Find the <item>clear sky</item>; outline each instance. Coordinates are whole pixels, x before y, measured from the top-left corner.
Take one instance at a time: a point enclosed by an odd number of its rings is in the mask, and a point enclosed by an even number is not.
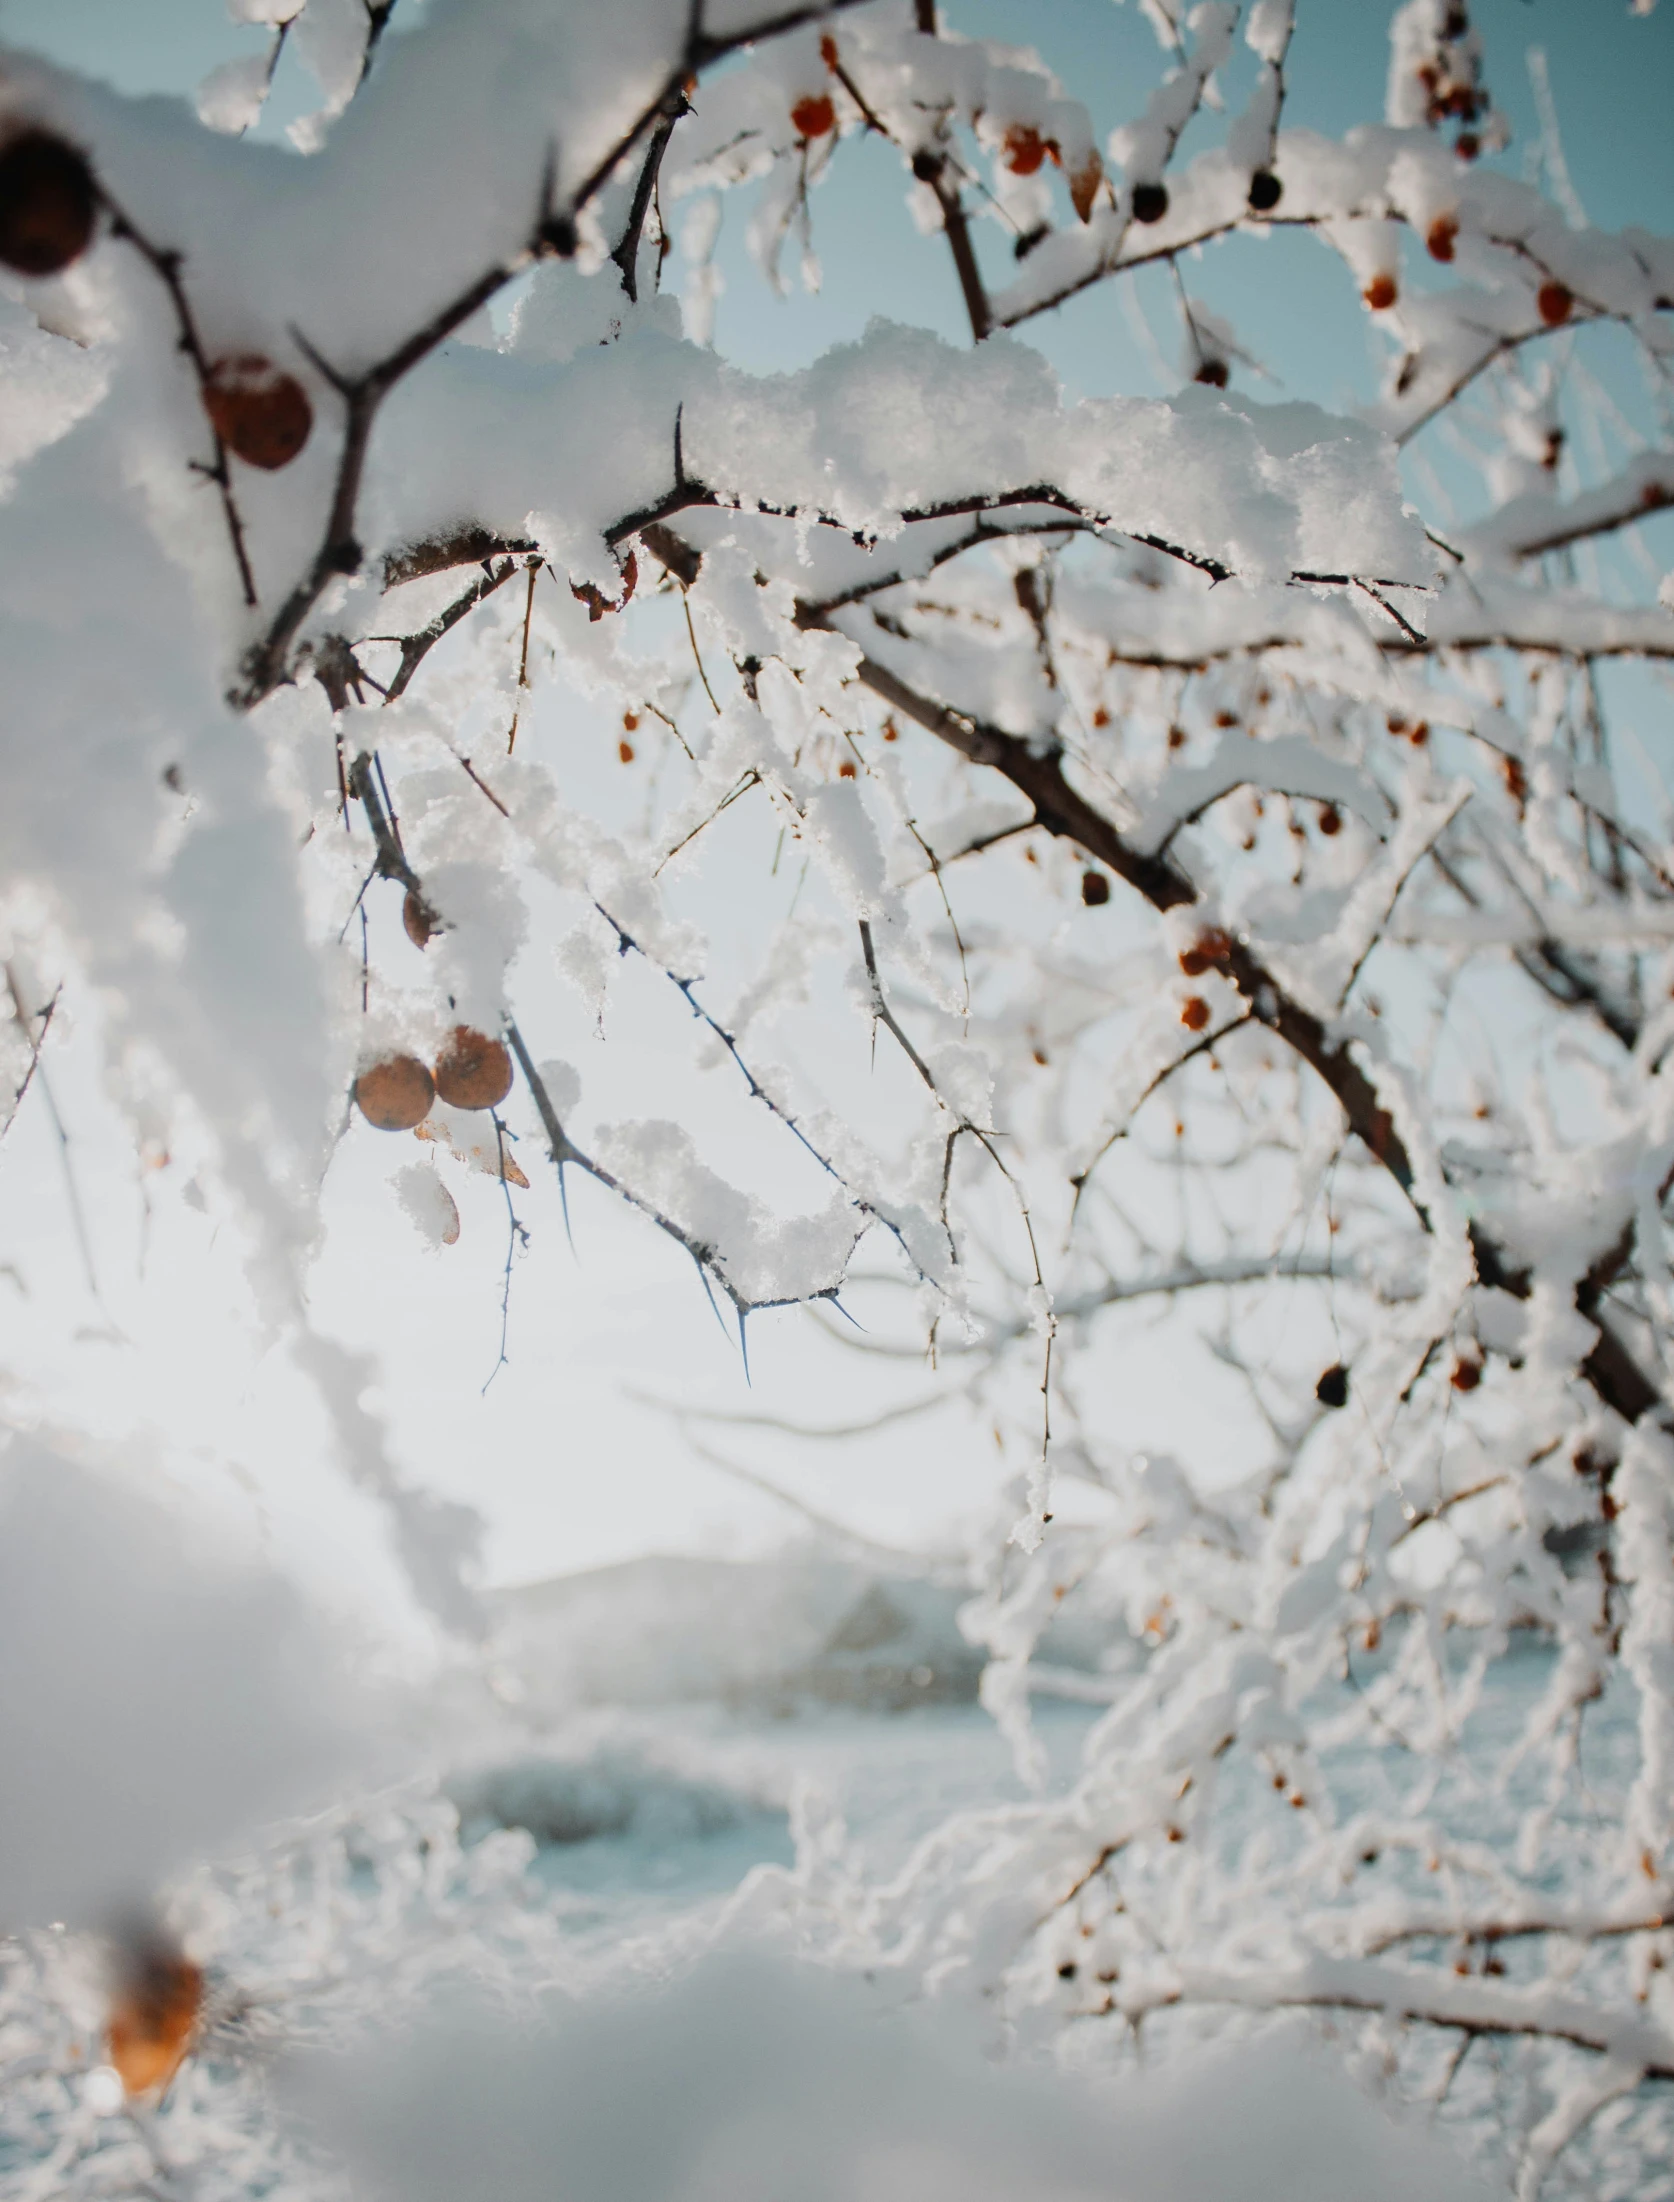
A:
[[[484,1507],[492,1525],[492,1572],[519,1580],[649,1549],[737,1550],[771,1541],[792,1517],[699,1461],[666,1414],[638,1402],[635,1394],[834,1420],[855,1406],[854,1366],[816,1333],[810,1317],[764,1321],[753,1342],[755,1388],[747,1389],[734,1347],[718,1333],[688,1263],[588,1188],[573,1194],[579,1258],[570,1255],[548,1193],[534,1195],[531,1256],[518,1267],[510,1364],[481,1392],[498,1343],[503,1227],[485,1179],[459,1247],[443,1259],[420,1252],[384,1181],[396,1157],[372,1140],[345,1151],[327,1193],[328,1226],[314,1296],[319,1320],[374,1349],[383,1365],[374,1401],[389,1417],[396,1450],[413,1474]],[[1594,221],[1674,229],[1674,0],[1648,18],[1629,15],[1627,0],[1479,0],[1490,86],[1516,130],[1507,169],[1521,175],[1539,135],[1526,51],[1537,43],[1547,55],[1572,182]],[[904,211],[897,158],[874,144],[843,148],[832,180],[814,198],[820,296],[773,300],[740,249],[747,193],[729,208],[717,335],[720,349],[765,372],[802,363],[859,331],[872,313],[966,335],[945,247],[918,237]],[[277,1506],[330,1511],[319,1476],[295,1459],[310,1442],[281,1371],[268,1363],[221,1396],[212,1385],[213,1342],[228,1313],[207,1285],[179,1309],[167,1336],[108,1351],[107,1381],[142,1421],[177,1418],[185,1391],[198,1393],[205,1475],[247,1476]],[[1277,380],[1257,394],[1304,395],[1347,408],[1372,393],[1373,337],[1345,271],[1309,238],[1240,240],[1187,271]],[[839,1470],[817,1447],[780,1445],[754,1455],[811,1502],[883,1539],[926,1540],[991,1487],[991,1457],[967,1420],[910,1421]],[[130,90],[184,93],[211,67],[265,35],[228,21],[220,0],[0,0],[0,35]],[[1158,48],[1134,0],[946,0],[956,29],[1034,40],[1065,82],[1089,103],[1098,135],[1133,111],[1159,74]],[[1172,388],[1172,298],[1164,275],[1142,276],[1129,305],[1107,284],[1029,331],[1069,384],[1088,393]],[[1382,113],[1388,7],[1383,0],[1299,0],[1287,121],[1334,132]],[[80,1291],[50,1126],[38,1111],[17,1126],[0,1165],[0,1264],[23,1250],[44,1307]],[[624,1115],[667,1081],[652,983],[630,973],[589,1077],[616,1083]],[[133,1186],[93,1162],[88,1192],[96,1236],[113,1265],[137,1229]],[[1179,1409],[1163,1371],[1136,1365],[1128,1398],[1128,1435],[1163,1443]],[[526,1027],[576,1021],[539,973],[519,979]],[[115,1131],[89,1080],[64,1067],[92,1151]],[[287,60],[266,132],[306,105],[305,86]],[[717,835],[717,851],[766,865],[741,814]],[[917,1373],[864,1387],[873,1403],[908,1395]],[[715,1103],[715,1137],[748,1141],[749,1126]],[[86,1380],[63,1366],[42,1380],[75,1389]],[[37,1332],[43,1369],[56,1368],[48,1326]],[[353,1508],[328,1533],[354,1542]],[[549,732],[572,702],[544,706]]]

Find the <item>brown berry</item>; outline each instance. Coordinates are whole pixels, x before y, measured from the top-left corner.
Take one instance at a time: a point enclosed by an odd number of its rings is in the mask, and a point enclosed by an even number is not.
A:
[[[1282,186],[1278,177],[1269,170],[1257,170],[1252,176],[1248,187],[1247,202],[1252,211],[1263,214],[1271,212],[1279,203],[1282,195]]]
[[[1336,806],[1330,803],[1321,804],[1318,822],[1319,831],[1326,836],[1334,836],[1340,832],[1342,823],[1341,815]]]
[[[1166,187],[1159,182],[1143,182],[1134,186],[1131,197],[1131,212],[1134,220],[1145,225],[1151,225],[1161,221],[1168,211],[1169,197]]]
[[[790,111],[793,125],[802,139],[810,140],[825,136],[833,129],[835,122],[835,110],[831,98],[823,93],[801,97]]]
[[[1541,320],[1548,327],[1559,327],[1569,318],[1574,302],[1573,295],[1565,285],[1556,281],[1549,281],[1541,286],[1537,298],[1537,305]]]
[[[1443,214],[1431,223],[1427,235],[1427,250],[1437,262],[1450,263],[1454,258],[1459,225],[1455,216]]]
[[[883,738],[886,743],[893,743],[899,739],[898,729],[892,720],[885,724],[883,731]]]
[[[422,1062],[408,1054],[397,1054],[376,1063],[358,1077],[354,1090],[355,1101],[368,1122],[379,1130],[395,1132],[413,1129],[427,1117],[436,1093],[430,1072]]]
[[[1201,996],[1191,995],[1185,1001],[1181,1010],[1181,1022],[1191,1031],[1201,1031],[1208,1025],[1210,1013],[1208,1003]]]
[[[43,277],[58,273],[82,255],[91,241],[97,210],[97,194],[91,170],[82,154],[64,141],[43,131],[28,130],[13,138],[0,152],[0,262],[26,276]]]
[[[1004,142],[1004,154],[1006,165],[1011,172],[1018,175],[1030,175],[1039,170],[1048,154],[1049,144],[1032,125],[1014,125],[1007,130]]]
[[[1178,750],[1187,745],[1188,735],[1184,728],[1176,724],[1169,727],[1167,738],[1168,748],[1172,751]]]
[[[1394,277],[1387,273],[1380,273],[1372,278],[1362,293],[1366,304],[1374,311],[1386,310],[1395,304],[1398,296],[1398,289]]]
[[[618,748],[620,761],[625,765],[634,762],[635,752],[633,744],[625,738],[619,741]]]
[[[1110,722],[1110,713],[1106,707],[1100,705],[1093,710],[1091,722],[1095,728],[1102,728],[1108,726]]]
[[[857,777],[856,765],[852,759],[845,759],[839,764],[838,771],[839,779],[852,780]]]
[[[1467,162],[1472,162],[1478,157],[1480,150],[1480,140],[1476,133],[1469,131],[1462,131],[1456,142],[1456,151],[1460,159]]]
[[[1086,907],[1099,907],[1107,904],[1110,898],[1110,885],[1107,877],[1099,871],[1090,869],[1083,874],[1081,885],[1081,898]]]
[[[404,929],[415,946],[423,950],[439,928],[437,914],[416,889],[409,889],[404,898],[402,916]]]
[[[461,1025],[453,1030],[435,1065],[435,1089],[442,1102],[463,1110],[485,1110],[497,1107],[510,1091],[513,1073],[510,1053],[500,1041]]]
[[[226,447],[246,463],[270,472],[285,467],[299,454],[307,442],[312,426],[312,406],[300,382],[259,354],[239,354],[222,358],[211,368],[203,390],[204,406],[214,430]]]
[[[1450,1379],[1453,1389],[1462,1392],[1472,1392],[1480,1384],[1482,1373],[1482,1362],[1476,1358],[1461,1356],[1454,1361]]]
[[[1198,367],[1194,379],[1197,383],[1217,388],[1224,388],[1228,385],[1229,373],[1227,363],[1222,359],[1211,357],[1204,359]]]
[[[636,731],[639,724],[639,715],[631,710],[624,710],[622,721],[625,730],[630,733]]]

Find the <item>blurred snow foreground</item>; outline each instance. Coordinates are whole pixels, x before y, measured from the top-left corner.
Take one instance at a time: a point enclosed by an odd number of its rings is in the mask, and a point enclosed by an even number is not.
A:
[[[1387,114],[1332,141],[1285,120],[1289,0],[1148,2],[1160,78],[1136,115],[1099,126],[1032,52],[968,37],[933,2],[431,0],[239,2],[272,48],[215,73],[196,111],[0,58],[0,603],[5,1123],[46,1110],[70,1034],[96,1053],[171,1260],[132,1304],[193,1288],[255,1371],[284,1358],[431,1634],[424,1683],[186,1499],[206,1444],[185,1382],[143,1434],[76,1353],[134,1347],[102,1299],[72,1170],[62,1362],[34,1303],[7,1363],[0,1558],[0,2176],[17,2195],[551,2192],[580,2197],[1450,2194],[1465,2176],[1274,2029],[1328,2035],[1359,2081],[1446,2123],[1519,2193],[1666,2194],[1674,2042],[1674,1451],[1669,1408],[1674,869],[1661,767],[1634,748],[1621,666],[1674,660],[1666,533],[1674,243],[1587,224],[1552,132],[1516,182],[1465,6],[1412,0],[1394,12]],[[479,1523],[392,1458],[361,1361],[309,1315],[322,1186],[387,1140],[391,1197],[440,1260],[492,1199],[517,1251],[585,1180],[688,1258],[718,1310],[808,1305],[874,1384],[850,1422],[755,1423],[763,1443],[960,1413],[1013,1474],[994,1533],[940,1572],[817,1556],[756,1578],[663,1567],[492,1601],[475,1573]],[[912,220],[946,245],[970,346],[877,321],[800,373],[752,378],[710,349],[723,201],[753,186],[750,245],[770,282],[793,241],[814,282],[814,207],[864,137],[898,156]],[[1254,399],[1231,323],[1186,291],[1182,255],[1257,245],[1284,224],[1338,257],[1388,368],[1362,418]],[[1069,399],[1019,330],[1078,293],[1161,263],[1175,271],[1183,385],[1173,397]],[[598,1056],[629,970],[667,1009],[654,1115],[612,1121]],[[1113,1373],[1159,1313],[1181,1411],[1177,1443],[1138,1448]],[[287,149],[243,136],[292,37],[323,95]],[[682,202],[683,300],[660,287]],[[754,1129],[716,1134],[723,1081]]]

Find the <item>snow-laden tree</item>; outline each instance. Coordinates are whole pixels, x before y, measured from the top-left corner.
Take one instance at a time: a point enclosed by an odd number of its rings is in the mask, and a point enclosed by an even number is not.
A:
[[[183,1144],[248,1272],[254,1323],[291,1343],[439,1620],[470,1634],[469,1524],[401,1482],[357,1402],[361,1373],[305,1314],[317,1185],[336,1142],[418,1132],[400,1197],[444,1243],[473,1168],[503,1192],[516,1245],[587,1178],[677,1242],[746,1343],[755,1310],[812,1302],[836,1336],[850,1278],[883,1309],[854,1350],[938,1366],[942,1398],[978,1403],[1018,1478],[965,1619],[990,1656],[984,1697],[1029,1766],[1032,1690],[1108,1697],[1068,1800],[953,1823],[890,1888],[867,1888],[824,1828],[777,1896],[838,1953],[1000,1993],[1011,2018],[1107,2040],[1297,2006],[1506,2138],[1525,2194],[1583,2164],[1593,2193],[1648,2193],[1674,2061],[1674,1448],[1667,1391],[1674,871],[1658,765],[1612,733],[1609,669],[1674,657],[1650,518],[1673,500],[1674,241],[1587,225],[1553,152],[1545,190],[1490,163],[1506,140],[1463,5],[1410,0],[1393,17],[1387,114],[1334,140],[1285,123],[1290,0],[1149,0],[1159,78],[1124,117],[1092,116],[1051,72],[1050,17],[1018,11],[1019,47],[965,38],[932,0],[779,8],[770,0],[436,1],[410,30],[388,3],[260,4],[273,52],[216,73],[193,113],[9,58],[0,85],[6,501],[0,508],[9,1090],[22,1110],[77,997],[98,1004],[110,1078],[143,1151]],[[946,241],[970,347],[879,321],[802,373],[752,378],[709,348],[723,202],[750,193],[749,242],[769,281],[794,243],[812,277],[819,211],[864,136],[898,153],[910,220]],[[1236,331],[1189,290],[1203,253],[1283,227],[1310,231],[1388,338],[1386,387],[1363,419],[1259,395]],[[775,1194],[731,1182],[658,1090],[610,1124],[519,1005],[514,964],[538,945],[601,1019],[616,969],[641,964],[667,989],[668,1038],[753,1102]],[[1027,335],[1038,315],[1160,262],[1177,275],[1183,386],[1172,399],[1067,399]],[[1179,1459],[1135,1454],[1105,1376],[1114,1344],[1161,1310],[1182,1390],[1240,1384],[1254,1473],[1230,1476],[1184,1410]],[[772,821],[774,863],[724,879],[756,945],[748,984],[718,993],[686,892],[736,805]],[[572,742],[618,744],[639,809],[588,807],[567,751],[524,733],[555,681],[593,705]],[[288,150],[245,139],[286,41],[305,42],[326,101]],[[1112,1672],[1092,1686],[1030,1662],[1070,1594],[1109,1614]],[[1631,428],[1606,383],[1637,368],[1660,442]]]

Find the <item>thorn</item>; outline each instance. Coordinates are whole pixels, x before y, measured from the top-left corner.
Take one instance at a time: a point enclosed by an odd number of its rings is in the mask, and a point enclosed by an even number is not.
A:
[[[746,1383],[753,1388],[749,1362],[746,1325],[746,1309],[740,1304],[737,1311],[740,1350]]]

